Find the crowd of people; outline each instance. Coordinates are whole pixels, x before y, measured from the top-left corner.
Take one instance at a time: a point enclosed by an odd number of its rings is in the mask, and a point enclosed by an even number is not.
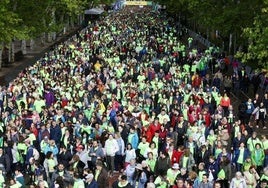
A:
[[[185,40],[188,32],[171,17],[167,17],[163,14],[157,14],[146,7],[128,7],[111,14],[101,20],[89,22],[87,27],[67,41],[58,45],[32,66],[26,68],[7,86],[0,86],[0,109],[1,113],[0,126],[0,187],[13,187],[64,188],[69,187],[78,188],[106,188],[110,186],[114,188],[184,188],[188,187],[201,188],[219,187],[244,188],[267,187],[268,175],[268,143],[266,135],[257,135],[255,128],[261,126],[265,128],[268,99],[267,93],[264,97],[258,95],[241,106],[238,114],[234,111],[230,95],[241,89],[246,91],[250,82],[257,78],[251,77],[238,65],[236,60],[231,61],[219,53],[218,49],[213,47],[203,50],[194,45],[194,39]],[[233,67],[233,75],[226,74],[227,67]],[[252,118],[256,118],[258,125],[252,124]],[[110,182],[116,175],[118,180]]]

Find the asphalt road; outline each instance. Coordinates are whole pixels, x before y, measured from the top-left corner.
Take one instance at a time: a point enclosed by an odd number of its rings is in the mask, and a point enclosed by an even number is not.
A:
[[[34,50],[27,49],[28,53],[24,56],[22,60],[20,61],[15,62],[4,67],[0,70],[0,85],[6,85],[14,79],[15,79],[20,72],[27,67],[34,64],[36,61],[43,57],[45,53],[49,51],[51,49],[58,43],[63,42],[67,40],[77,32],[80,28],[76,28],[65,35],[57,38],[57,40],[52,43],[46,43],[45,45],[41,45],[41,43],[36,42],[36,46],[35,46]],[[250,85],[249,92],[246,94],[241,91],[239,91],[237,95],[233,94],[232,92],[230,97],[236,114],[238,111],[238,107],[242,102],[246,102],[249,97],[252,98],[254,97],[252,86],[253,85]],[[266,129],[264,130],[260,128],[255,130],[260,134],[263,134],[268,135],[268,130]],[[226,74],[231,75],[233,74],[232,69],[231,65]],[[200,48],[204,48],[204,47],[201,43],[196,43],[197,47]],[[262,89],[259,89],[259,92],[262,96],[263,92]],[[252,121],[253,125],[255,125],[255,121]],[[187,36],[184,37],[184,38],[186,42]],[[19,50],[19,48],[16,49]]]

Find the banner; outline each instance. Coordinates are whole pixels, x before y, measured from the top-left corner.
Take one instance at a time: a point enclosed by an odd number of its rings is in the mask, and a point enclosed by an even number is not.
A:
[[[152,5],[152,1],[125,1],[125,5],[129,5],[142,6],[151,6]]]

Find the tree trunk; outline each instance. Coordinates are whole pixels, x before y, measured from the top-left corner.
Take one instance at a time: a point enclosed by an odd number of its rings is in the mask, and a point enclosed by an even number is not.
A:
[[[15,52],[14,47],[15,49],[14,43],[12,40],[9,45],[9,56],[8,57],[9,63],[14,63],[15,57]]]
[[[80,25],[80,15],[77,15],[76,20],[76,25]]]
[[[231,33],[229,36],[229,51],[228,51],[230,55],[232,46],[232,41],[233,35]]]
[[[56,39],[56,35],[57,37],[56,32],[52,32],[52,40],[55,41]]]
[[[72,17],[70,17],[70,23],[71,29],[74,28],[74,24],[75,26],[74,22],[74,18]]]
[[[14,40],[11,44],[12,53],[11,56],[11,61],[12,63],[15,62],[15,47]]]
[[[59,23],[63,23],[64,21],[64,14],[61,14],[60,17],[59,21],[61,22]]]
[[[69,15],[66,20],[68,21],[65,23],[64,32],[63,34],[66,34],[68,31],[70,27],[70,20]]]
[[[34,43],[35,43],[33,39],[30,39],[30,50],[33,50],[34,48]]]
[[[52,34],[53,33],[49,32],[47,34],[47,42],[50,43],[52,42]]]
[[[236,47],[237,49],[236,45],[237,46],[236,42],[237,44],[237,37],[235,32],[234,39],[234,56],[236,53]]]
[[[84,15],[82,14],[80,14],[80,24],[83,24],[84,22]]]
[[[52,31],[48,33],[48,42],[51,42],[55,40],[55,34],[56,36],[55,31]],[[51,25],[55,25],[56,24],[55,9],[52,9],[51,15],[52,19],[51,21]]]
[[[27,40],[22,40],[21,42],[21,46],[22,54],[25,55],[27,54],[26,41]]]
[[[44,45],[45,45],[45,41],[46,33],[44,32],[41,37],[41,44]]]
[[[66,33],[66,26],[64,26],[63,31],[63,35],[67,34]]]

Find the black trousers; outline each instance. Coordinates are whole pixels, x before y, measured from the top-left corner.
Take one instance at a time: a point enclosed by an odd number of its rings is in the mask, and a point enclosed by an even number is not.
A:
[[[120,155],[115,155],[114,163],[114,167],[116,171],[119,171],[124,168],[124,156]]]
[[[114,170],[114,162],[115,156],[106,156],[107,167],[108,171],[110,171],[112,174]]]

